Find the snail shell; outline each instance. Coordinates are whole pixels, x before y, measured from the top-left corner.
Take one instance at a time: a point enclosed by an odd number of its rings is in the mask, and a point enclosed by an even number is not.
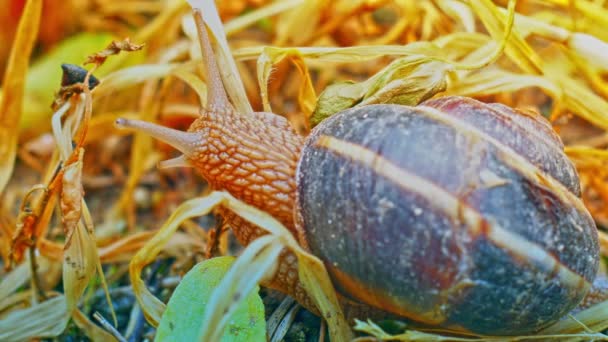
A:
[[[564,153],[561,141],[542,117],[497,104],[485,104],[468,98],[445,97],[425,102],[421,106],[375,105],[358,107],[338,113],[317,126],[306,142],[297,169],[297,221],[312,252],[324,261],[337,288],[343,295],[420,322],[484,334],[501,335],[524,334],[546,327],[567,313],[579,303],[592,283],[598,268],[599,252],[596,225],[580,199],[580,186],[576,171]]]

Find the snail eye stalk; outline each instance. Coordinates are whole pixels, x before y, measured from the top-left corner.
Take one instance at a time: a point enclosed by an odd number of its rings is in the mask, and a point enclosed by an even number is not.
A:
[[[115,125],[119,128],[143,132],[174,147],[186,156],[193,154],[197,145],[199,145],[203,140],[202,134],[194,132],[186,132],[139,120],[135,120],[120,118],[115,121]],[[171,165],[175,166],[175,163],[168,161],[167,160],[165,166]]]

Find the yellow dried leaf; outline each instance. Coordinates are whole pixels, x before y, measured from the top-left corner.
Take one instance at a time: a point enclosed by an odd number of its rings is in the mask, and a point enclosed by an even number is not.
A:
[[[5,266],[10,264],[10,256],[11,238],[14,233],[15,222],[13,217],[5,213],[3,208],[0,208],[0,256]]]
[[[62,215],[61,219],[64,227],[64,231],[66,235],[66,248],[68,248],[71,241],[71,235],[76,227],[81,218],[82,214],[81,204],[82,204],[84,192],[81,181],[82,177],[82,162],[78,161],[65,167],[62,182],[62,189],[60,197],[60,206]],[[79,160],[82,160],[83,149],[80,149],[80,155]]]
[[[300,44],[308,40],[312,35],[317,24],[320,19],[320,15],[323,11],[322,10],[329,2],[326,0],[309,0],[303,2],[301,5],[291,10],[281,17],[277,23],[276,38],[273,45],[281,46],[288,42],[295,44]]]
[[[165,77],[171,73],[177,66],[174,64],[152,64],[148,65],[139,65],[122,69],[114,72],[105,77],[95,91],[95,97],[98,99],[110,95],[115,92],[146,81],[158,79]]]
[[[3,82],[3,94],[0,104],[0,194],[2,193],[12,174],[15,159],[18,134],[18,126],[22,110],[25,80],[28,68],[29,60],[38,32],[42,8],[42,0],[28,0],[19,23],[16,36],[12,48]]]
[[[265,112],[272,112],[270,105],[268,90],[268,83],[272,70],[272,66],[286,58],[288,58],[295,66],[303,80],[303,85],[299,88],[298,99],[302,111],[306,117],[310,116],[316,102],[316,94],[312,84],[307,66],[297,50],[291,49],[264,48],[257,61],[257,75],[263,106]]]
[[[353,63],[366,61],[385,56],[425,55],[429,57],[441,58],[436,54],[437,46],[431,42],[414,42],[404,46],[394,45],[371,46],[367,45],[347,47],[292,47],[286,48],[265,46],[261,46],[242,48],[235,50],[233,54],[236,59],[241,60],[249,60],[257,58],[265,52],[270,55],[276,55],[292,53],[296,53],[304,58],[310,58],[322,62],[349,63]]]
[[[570,337],[573,341],[584,340],[604,340],[608,337],[602,333],[586,332],[582,331],[584,327],[579,324],[579,330],[582,333],[574,334],[559,334],[541,333],[537,335],[502,337],[485,336],[463,337],[458,337],[425,332],[413,330],[407,330],[403,333],[397,335],[393,335],[386,332],[379,326],[370,320],[366,322],[356,320],[355,330],[366,333],[382,341],[407,341],[430,342],[439,342],[443,341],[458,342],[504,342],[540,340],[544,341],[555,340],[566,340]]]
[[[542,62],[536,53],[522,37],[515,27],[509,39],[506,43],[505,52],[510,59],[515,63],[524,71],[531,74],[538,74],[542,73]],[[478,1],[470,1],[468,3],[483,23],[486,28],[493,37],[502,37],[505,28],[507,17],[493,4],[491,0],[480,0]]]
[[[475,32],[475,19],[469,7],[463,3],[459,1],[453,0],[438,0],[437,4],[443,11],[447,13],[452,17],[458,18],[464,27],[466,32],[472,33]]]
[[[608,70],[608,43],[605,42],[595,37],[581,33],[575,33],[570,36],[566,44],[587,61],[593,65],[599,66],[604,70]]]
[[[4,301],[10,294],[14,292],[20,287],[24,285],[29,279],[31,275],[31,268],[27,263],[23,263],[13,269],[5,275],[0,283],[0,301]]]
[[[64,252],[63,273],[63,284],[68,308],[70,312],[75,308],[91,278],[96,272],[96,263],[97,263],[95,250],[96,246],[93,238],[82,223],[78,223],[71,236],[69,243],[66,243],[66,248]]]
[[[171,73],[176,77],[180,79],[187,84],[194,90],[195,90],[199,98],[199,101],[202,105],[206,104],[207,98],[207,87],[205,83],[196,75],[194,73],[184,69],[185,68],[177,68]]]
[[[447,92],[450,94],[457,94],[463,96],[478,96],[512,92],[529,87],[539,87],[552,97],[558,100],[562,95],[562,91],[559,86],[544,77],[524,74],[517,74],[495,68],[491,69],[484,69],[466,76],[451,83]]]
[[[62,181],[63,185],[61,199],[62,219],[66,233],[66,239],[64,247],[63,264],[63,279],[64,291],[67,303],[67,307],[70,313],[75,308],[89,281],[96,271],[97,258],[96,251],[96,245],[92,234],[81,221],[82,213],[83,193],[81,181],[83,149],[79,149],[79,157],[78,161],[65,167]]]
[[[54,178],[49,181],[50,187],[40,186],[33,187],[31,191],[38,189],[44,190],[32,203],[30,208],[22,206],[21,210],[17,219],[16,229],[12,239],[10,255],[13,262],[18,263],[23,260],[25,250],[32,246],[33,242],[38,241],[40,237],[45,235],[50,220],[53,212],[57,197],[53,196],[57,190],[56,183],[52,182],[56,179]]]
[[[592,92],[589,88],[579,82],[565,76],[555,74],[550,76],[551,79],[558,83],[563,90],[564,96],[562,100],[565,107],[569,109],[578,116],[598,126],[605,130],[608,130],[608,101]]]
[[[239,16],[225,23],[224,28],[226,35],[230,35],[243,29],[261,20],[285,11],[302,4],[306,0],[285,0],[283,1],[275,1],[263,7],[253,10],[250,12]]]

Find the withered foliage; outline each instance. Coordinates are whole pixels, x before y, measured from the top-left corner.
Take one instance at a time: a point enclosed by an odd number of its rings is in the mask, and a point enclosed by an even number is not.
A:
[[[116,338],[92,322],[91,301],[97,291],[108,299],[117,288],[128,288],[129,295],[138,299],[141,309],[131,301],[129,315],[118,321],[118,331],[128,337],[142,333],[131,329],[144,315],[151,324],[159,322],[166,301],[145,270],[147,265],[167,259],[173,263],[162,276],[176,279],[207,255],[237,254],[228,234],[211,219],[201,218],[219,204],[235,209],[253,221],[270,228],[272,234],[246,249],[230,274],[214,308],[219,314],[209,314],[200,336],[214,339],[238,291],[252,287],[274,267],[271,262],[285,245],[291,247],[302,266],[300,275],[325,311],[333,314],[328,323],[331,336],[351,336],[335,309],[335,296],[318,260],[301,249],[278,222],[224,193],[209,191],[191,169],[158,170],[154,165],[172,156],[172,149],[145,136],[117,130],[112,126],[117,117],[138,118],[185,130],[206,100],[207,89],[200,65],[200,51],[190,7],[186,1],[134,0],[25,1],[7,0],[1,3],[21,19],[0,20],[0,74],[4,76],[0,97],[0,249],[4,270],[0,278],[0,340],[21,340],[56,336],[65,331],[71,318],[85,336],[97,341]],[[456,0],[280,0],[238,0],[213,2],[203,0],[205,20],[214,39],[224,84],[235,107],[242,111],[271,111],[285,116],[302,135],[326,117],[345,108],[372,103],[397,103],[413,105],[433,96],[461,95],[536,111],[549,119],[565,143],[566,152],[578,169],[582,184],[584,201],[599,226],[602,255],[608,255],[608,77],[608,2],[591,0],[460,1]],[[599,295],[596,303],[539,334],[564,339],[606,339],[600,332],[608,328],[608,301]],[[400,335],[389,335],[373,322],[359,322],[357,329],[382,339],[446,340],[441,334],[412,328]],[[72,64],[62,78],[61,64]],[[114,314],[110,304],[103,304],[110,316]],[[509,339],[485,337],[481,340],[504,341]]]
[[[129,52],[141,50],[144,46],[144,44],[134,44],[130,42],[129,38],[127,38],[123,41],[113,41],[103,50],[87,57],[83,64],[95,64],[99,65],[103,64],[108,57],[120,53],[121,51],[125,51]]]

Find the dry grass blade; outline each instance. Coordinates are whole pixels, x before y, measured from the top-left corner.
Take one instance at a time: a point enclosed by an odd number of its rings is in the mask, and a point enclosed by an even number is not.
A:
[[[510,36],[512,32],[515,14],[515,10],[516,0],[509,0],[508,7],[507,21],[504,25],[504,32],[501,37],[496,34],[496,30],[489,30],[492,35],[499,43],[496,49],[492,53],[485,56],[471,64],[459,63],[453,63],[455,68],[459,69],[470,70],[479,69],[491,64],[498,59],[507,45],[509,41]]]
[[[70,316],[67,309],[66,298],[62,295],[50,299],[40,304],[34,305],[28,308],[11,312],[0,321],[0,340],[5,341],[18,341],[29,340],[38,337],[49,337],[59,335],[65,328]]]
[[[348,63],[354,63],[367,61],[381,57],[390,56],[425,55],[429,57],[442,58],[437,53],[437,46],[431,42],[415,42],[404,46],[390,45],[376,46],[366,45],[347,47],[291,47],[287,48],[277,47],[261,46],[242,48],[235,50],[233,55],[238,60],[248,60],[257,58],[266,51],[270,54],[277,55],[284,53],[296,53],[302,57],[314,59],[319,62]]]
[[[608,9],[602,7],[601,2],[587,1],[554,0],[544,0],[544,2],[551,3],[566,8],[570,6],[576,10],[581,11],[582,14],[596,22],[602,27],[606,27],[608,24]]]
[[[0,284],[0,301],[2,301],[9,297],[10,294],[14,292],[20,287],[24,285],[29,279],[31,275],[31,270],[27,263],[23,263],[16,267],[3,278]],[[40,258],[39,260],[39,268],[40,266]]]
[[[272,70],[273,65],[278,63],[287,58],[295,65],[298,72],[303,80],[298,95],[298,100],[301,109],[304,115],[309,118],[314,108],[316,101],[316,94],[314,90],[308,69],[302,57],[299,53],[297,49],[286,49],[264,48],[257,61],[257,76],[261,94],[263,106],[265,112],[272,112],[269,99],[268,90],[268,83]]]
[[[276,1],[266,6],[252,11],[246,14],[233,19],[228,22],[224,25],[224,29],[227,36],[243,29],[259,20],[272,16],[302,4],[306,0],[286,0],[284,1]]]
[[[565,318],[550,327],[543,330],[540,334],[568,334],[584,332],[586,327],[592,332],[600,332],[606,330],[608,327],[608,301],[604,301],[578,313],[571,317]],[[608,336],[603,335],[603,339],[608,341]]]
[[[101,260],[105,263],[127,261],[131,260],[132,256],[155,234],[155,231],[147,231],[143,232],[140,232],[126,236],[126,237],[106,246],[99,248],[99,253]]]
[[[131,86],[139,84],[148,81],[162,78],[168,76],[176,67],[176,65],[170,64],[155,64],[151,65],[139,65],[119,70],[110,74],[103,79],[100,85],[96,88],[95,93],[96,98],[101,98]]]
[[[82,185],[82,159],[85,151],[81,148],[78,153],[79,157],[77,162],[69,165],[64,169],[64,174],[62,180],[62,188],[60,200],[60,206],[62,214],[62,218],[61,219],[64,226],[64,230],[66,237],[66,248],[69,248],[72,233],[76,229],[76,225],[80,222],[82,215],[82,203],[84,191]]]
[[[187,0],[193,9],[198,9],[202,12],[205,23],[209,29],[216,42],[216,49],[214,50],[218,56],[217,61],[219,65],[219,70],[227,93],[236,109],[240,112],[245,113],[249,113],[253,111],[248,99],[237,68],[227,41],[223,26],[214,2],[209,0]],[[195,37],[193,40],[198,41]]]
[[[547,39],[560,43],[569,48],[585,59],[585,61],[592,65],[599,66],[605,70],[608,70],[608,43],[598,38],[585,33],[573,32],[569,30],[534,18],[521,15],[516,15],[516,25],[520,30],[522,35],[526,36],[532,33]]]
[[[466,32],[475,32],[475,19],[473,14],[470,8],[461,2],[454,0],[440,0],[436,2],[440,8],[454,18],[458,18],[464,27]]]
[[[270,338],[270,342],[278,342],[283,341],[285,336],[288,332],[292,324],[296,318],[297,314],[301,308],[300,304],[296,304],[291,306],[291,308],[285,314],[281,315],[281,320],[277,328],[273,332],[273,333],[268,335],[272,338]]]
[[[521,36],[516,28],[511,34],[509,39],[505,48],[505,52],[511,59],[515,63],[524,71],[528,73],[535,74],[542,73],[542,64],[540,59],[534,50],[530,46]],[[506,18],[490,0],[482,0],[478,1],[470,1],[469,4],[473,9],[493,37],[499,37],[504,32],[505,20]]]
[[[572,80],[560,75],[554,75],[552,76],[562,88],[565,94],[563,101],[565,106],[581,117],[603,129],[608,130],[608,101],[593,93],[588,88],[576,81]]]
[[[64,291],[67,303],[67,307],[70,313],[74,309],[88,284],[91,277],[96,273],[96,246],[94,240],[81,221],[81,217],[82,191],[78,189],[81,187],[80,180],[82,169],[82,161],[81,160],[68,166],[64,175],[62,199],[62,203],[70,203],[70,205],[62,204],[62,210],[67,209],[70,211],[63,211],[63,215],[66,232],[66,240],[64,250],[64,260],[63,275]],[[75,207],[73,203],[79,203]],[[69,191],[67,194],[65,190]]]
[[[313,35],[315,27],[320,19],[320,13],[323,13],[322,8],[327,6],[328,2],[324,0],[308,0],[310,1],[305,1],[298,7],[293,9],[281,18],[278,24],[277,31],[277,36],[273,44],[280,46],[290,42],[294,44],[300,44],[308,40]]]
[[[28,0],[19,23],[15,40],[12,46],[8,64],[2,85],[3,89],[3,95],[0,101],[0,194],[2,193],[12,174],[15,160],[18,135],[18,126],[21,116],[24,93],[25,79],[28,70],[29,60],[38,32],[39,25],[42,9],[42,0]]]
[[[528,341],[549,341],[553,340],[566,341],[604,341],[608,340],[608,336],[600,333],[586,332],[578,334],[564,334],[542,333],[537,335],[519,336],[488,336],[466,337],[458,337],[425,332],[413,330],[408,330],[404,333],[396,335],[389,334],[372,321],[363,322],[359,320],[356,320],[355,330],[367,333],[381,341],[408,341],[431,342],[441,342],[445,341],[456,342],[505,342]]]
[[[94,317],[102,326],[109,333],[105,333],[104,336],[96,336],[92,339],[95,341],[100,340],[108,340],[112,336],[120,342],[127,342],[127,340],[100,314],[98,312],[94,312]],[[83,322],[89,322],[88,319]],[[84,327],[78,326],[82,329]],[[77,312],[81,315],[80,311]],[[95,326],[93,323],[91,326]],[[91,336],[91,334],[88,335]]]
[[[176,77],[180,79],[188,85],[194,90],[195,90],[199,98],[200,103],[202,104],[206,103],[207,99],[207,87],[205,83],[195,74],[186,70],[183,68],[178,68],[171,73]]]
[[[271,315],[267,318],[267,335],[272,340],[276,330],[280,326],[283,319],[288,313],[292,307],[297,306],[294,299],[290,296],[286,296],[282,301],[277,308],[275,308]]]
[[[148,322],[155,326],[160,322],[160,319],[165,308],[165,304],[155,297],[146,287],[140,276],[143,267],[153,261],[170,239],[181,223],[187,219],[194,217],[205,215],[218,204],[222,201],[222,193],[215,193],[202,199],[193,199],[185,202],[177,208],[159,230],[137,253],[132,259],[129,266],[131,281],[135,295],[143,311]]]
[[[556,99],[562,98],[562,89],[554,83],[544,77],[524,74],[516,74],[496,68],[492,69],[484,69],[476,72],[464,78],[459,79],[451,84],[448,90],[448,94],[457,94],[463,96],[500,94],[498,93],[511,92],[530,87],[538,87],[546,91],[552,97]]]

